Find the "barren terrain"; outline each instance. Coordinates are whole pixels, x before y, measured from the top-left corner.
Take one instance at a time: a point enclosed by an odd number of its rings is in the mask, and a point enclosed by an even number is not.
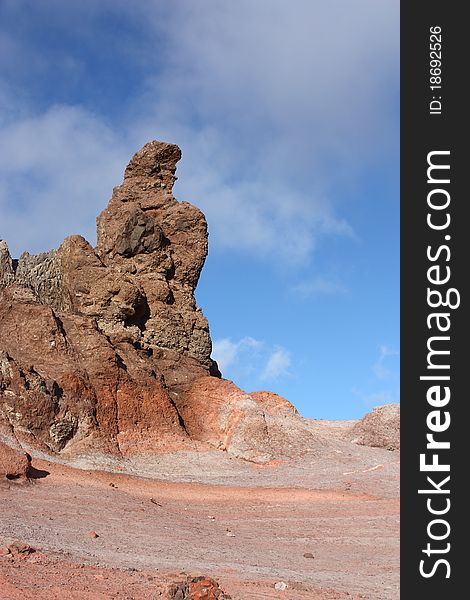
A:
[[[86,470],[87,459],[80,462],[81,470],[56,462],[34,459],[35,478],[28,482],[5,481],[1,486],[0,547],[5,547],[17,540],[32,546],[37,551],[0,556],[0,600],[30,599],[162,599],[169,584],[189,576],[207,575],[215,578],[226,593],[238,600],[281,598],[288,600],[307,599],[366,598],[370,600],[395,600],[398,596],[398,495],[399,453],[356,445],[340,439],[342,425],[318,421],[311,424],[317,435],[324,438],[324,450],[284,462],[257,465],[214,451],[180,452],[136,458],[112,471]],[[143,470],[147,478],[131,474]]]

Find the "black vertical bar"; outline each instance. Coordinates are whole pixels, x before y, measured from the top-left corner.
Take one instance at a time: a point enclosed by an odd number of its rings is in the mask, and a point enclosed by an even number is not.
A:
[[[468,503],[464,489],[469,434],[465,409],[469,400],[464,381],[466,372],[470,372],[470,359],[466,345],[469,318],[465,315],[468,293],[469,228],[465,218],[470,206],[469,192],[465,188],[467,151],[464,146],[469,132],[465,94],[468,81],[468,30],[463,13],[464,3],[429,0],[425,2],[401,2],[401,386],[402,410],[401,537],[401,598],[405,600],[443,600],[465,597],[467,587],[464,580],[466,558],[461,551],[468,526],[463,514]],[[435,441],[450,442],[450,448],[433,448],[427,434],[432,434]],[[434,459],[440,469],[449,464],[449,470],[427,470]],[[451,169],[436,168],[427,173],[429,161]],[[443,350],[451,353],[429,355],[428,343],[433,350]],[[438,376],[450,379],[421,379]],[[419,463],[424,454],[424,468]],[[445,403],[447,392],[451,398]],[[442,314],[439,319],[431,314]]]

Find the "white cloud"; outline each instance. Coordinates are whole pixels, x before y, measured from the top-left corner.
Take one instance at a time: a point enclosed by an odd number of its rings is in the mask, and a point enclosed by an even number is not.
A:
[[[181,176],[181,182],[175,189],[180,198],[196,202],[207,215],[211,235],[216,246],[260,257],[296,263],[302,262],[312,254],[321,237],[327,235],[342,235],[350,229],[348,225],[332,217],[328,209],[314,193],[307,198],[292,190],[287,189],[282,182],[257,181],[226,184],[223,180],[223,176],[230,180],[229,173],[215,169],[211,172],[206,164],[199,167],[193,164],[188,165],[189,174]],[[335,221],[335,231],[331,229],[331,221]]]
[[[101,35],[96,35],[104,13],[124,14],[140,35],[126,38],[126,68],[134,66],[141,75],[128,106],[121,106],[119,122],[108,115],[96,116],[79,106],[51,106],[41,114],[28,109],[29,114],[0,125],[0,160],[7,158],[0,172],[4,182],[0,200],[1,233],[14,245],[37,249],[56,244],[64,234],[78,231],[92,236],[95,214],[102,208],[121,176],[126,160],[144,143],[153,137],[178,143],[184,151],[175,195],[199,205],[208,216],[212,248],[227,248],[259,257],[297,263],[308,260],[323,236],[351,236],[351,226],[340,216],[334,197],[334,186],[363,171],[369,164],[393,150],[397,144],[396,109],[398,61],[398,7],[396,3],[367,0],[325,2],[300,0],[293,6],[280,0],[241,0],[235,3],[214,0],[135,3],[116,1],[69,3],[47,0],[43,4],[58,23],[79,22],[89,50],[100,51]],[[32,59],[41,55],[31,41],[20,46],[6,34],[1,44],[22,53],[14,65],[25,74]],[[76,64],[72,55],[63,57],[64,64]],[[15,103],[21,105],[21,94],[15,92]],[[16,3],[9,2],[9,11],[14,14]],[[28,223],[24,223],[25,203],[28,209]]]
[[[213,341],[212,358],[216,361],[221,372],[224,372],[229,366],[233,364],[236,359],[239,346],[227,338]]]
[[[157,130],[161,138],[176,140],[182,147],[184,157],[176,190],[182,199],[196,202],[207,213],[213,245],[286,262],[303,262],[311,256],[321,238],[327,235],[351,236],[351,225],[338,215],[333,189],[338,182],[345,182],[397,146],[396,98],[398,91],[398,7],[391,3],[362,0],[352,3],[337,0],[327,3],[298,0],[294,7],[278,0],[228,2],[183,0],[166,12],[157,4],[145,15],[159,37],[164,27],[167,44],[163,68],[147,78],[147,92],[141,100],[141,131]]]
[[[240,358],[240,354],[256,350],[263,346],[264,343],[250,337],[246,337],[234,343],[230,338],[222,338],[213,342],[212,358],[218,363],[219,368],[223,373],[231,366]]]
[[[213,347],[212,358],[217,361],[219,367],[224,377],[239,379],[247,377],[254,378],[259,381],[274,381],[290,375],[291,355],[286,349],[280,346],[273,347],[263,341],[248,336],[236,341],[226,337],[213,341]]]
[[[265,381],[277,380],[283,377],[290,375],[289,369],[291,365],[291,358],[289,353],[285,348],[278,347],[269,357],[260,378]]]
[[[0,209],[1,237],[6,238],[14,256],[25,250],[46,250],[59,245],[66,235],[78,233],[85,235],[93,244],[95,236],[95,217],[105,206],[114,186],[122,180],[122,173],[129,156],[129,151],[115,133],[96,116],[83,109],[66,106],[54,106],[45,112],[34,117],[20,118],[0,126]]]

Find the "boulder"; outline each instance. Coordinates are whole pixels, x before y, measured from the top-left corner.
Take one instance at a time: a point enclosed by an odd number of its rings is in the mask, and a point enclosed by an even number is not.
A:
[[[30,464],[30,458],[23,452],[12,448],[8,445],[0,441],[0,478],[4,478],[12,480],[17,479],[23,479],[27,477]]]
[[[367,446],[383,448],[390,450],[396,450],[400,448],[400,404],[387,404],[375,408],[364,416],[360,421],[355,424],[348,434],[349,438],[356,443]]]

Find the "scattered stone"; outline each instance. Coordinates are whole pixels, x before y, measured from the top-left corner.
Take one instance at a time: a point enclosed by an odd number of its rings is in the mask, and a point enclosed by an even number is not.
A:
[[[301,582],[295,581],[289,581],[289,589],[306,592],[310,591],[311,588],[305,584]]]
[[[207,577],[197,577],[193,578],[188,576],[186,581],[175,583],[169,586],[165,596],[169,600],[231,600],[231,596],[225,593],[214,579]]]
[[[8,547],[0,547],[0,557],[1,557],[5,556],[10,555],[10,551]]]
[[[11,544],[8,547],[9,552],[14,556],[17,555],[26,556],[35,552],[35,548],[26,543],[20,541],[16,541]]]
[[[232,532],[230,531],[226,533],[226,536],[229,537],[236,537],[236,535]]]
[[[280,591],[284,591],[288,588],[288,584],[282,581],[278,581],[280,582],[275,583],[274,587],[275,589]]]
[[[303,554],[304,558],[313,559],[315,558],[313,554],[309,552]]]
[[[95,539],[99,537],[99,536],[96,531],[91,531],[87,534],[89,538]]]

